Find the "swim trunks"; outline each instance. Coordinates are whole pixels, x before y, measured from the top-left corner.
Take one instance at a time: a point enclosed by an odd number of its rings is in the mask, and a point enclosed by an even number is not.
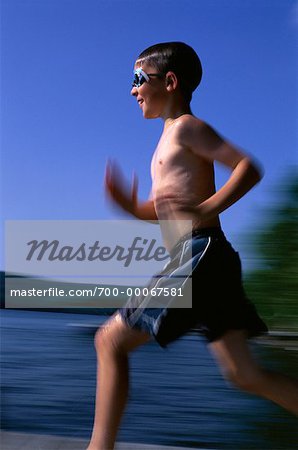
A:
[[[154,276],[147,287],[146,293],[154,292],[154,288],[173,287],[173,280],[183,293],[191,286],[192,306],[187,308],[175,307],[176,299],[170,296],[159,300],[162,306],[152,307],[155,299],[142,295],[130,297],[124,308],[119,310],[120,315],[128,326],[148,333],[154,337],[161,347],[165,347],[170,343],[194,328],[211,342],[220,338],[229,330],[242,329],[247,331],[248,336],[254,336],[268,331],[266,325],[258,315],[254,306],[246,296],[243,288],[241,264],[239,256],[228,241],[220,228],[215,227],[207,229],[196,230],[180,239],[170,253],[170,259],[162,271]],[[191,264],[190,276],[186,276],[182,269]]]

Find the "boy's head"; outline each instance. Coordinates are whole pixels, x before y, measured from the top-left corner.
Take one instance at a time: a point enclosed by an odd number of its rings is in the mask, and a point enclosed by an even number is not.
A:
[[[169,42],[165,43],[160,43],[149,47],[140,54],[136,61],[136,65],[141,66],[145,64],[155,68],[158,73],[166,75],[168,71],[174,72],[178,80],[180,90],[185,100],[189,103],[191,100],[193,91],[197,88],[200,83],[202,76],[202,68],[200,60],[197,54],[191,47],[184,43],[180,42]]]

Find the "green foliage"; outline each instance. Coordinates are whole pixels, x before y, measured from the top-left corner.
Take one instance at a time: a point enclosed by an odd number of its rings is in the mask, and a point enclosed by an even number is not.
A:
[[[298,225],[298,176],[292,176],[287,182],[283,184],[284,193],[284,198],[283,202],[272,214],[272,218],[269,225],[258,236],[255,242],[255,246],[262,263],[262,268],[254,271],[249,274],[246,280],[246,289],[248,294],[253,300],[257,307],[259,312],[263,316],[270,328],[285,328],[298,329]]]

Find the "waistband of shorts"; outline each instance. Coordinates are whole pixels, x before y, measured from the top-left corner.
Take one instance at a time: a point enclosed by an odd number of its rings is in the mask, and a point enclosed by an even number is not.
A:
[[[194,237],[212,237],[226,239],[224,233],[220,227],[210,227],[208,228],[200,228],[194,229],[190,232],[181,237],[177,242],[172,250],[176,249],[178,247],[183,243],[188,240],[193,238]]]
[[[187,233],[189,234],[189,238],[192,237],[217,237],[221,237],[225,238],[225,236],[223,230],[219,227],[211,227],[207,228],[203,228],[193,229],[191,233]]]

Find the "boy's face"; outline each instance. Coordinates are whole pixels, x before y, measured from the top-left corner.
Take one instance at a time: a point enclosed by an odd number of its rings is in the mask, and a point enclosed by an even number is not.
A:
[[[149,80],[144,82],[141,86],[133,86],[131,93],[136,98],[141,109],[143,113],[143,117],[148,119],[161,117],[163,113],[167,99],[167,93],[165,80],[165,76],[149,76]],[[159,74],[158,70],[152,66],[151,66],[143,62],[142,67],[140,64],[136,64],[134,69],[142,68],[143,71],[147,74]]]

